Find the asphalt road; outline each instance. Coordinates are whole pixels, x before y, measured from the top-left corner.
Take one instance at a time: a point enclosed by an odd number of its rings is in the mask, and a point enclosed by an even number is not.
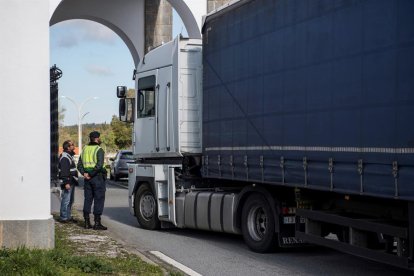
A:
[[[140,228],[136,218],[129,213],[127,194],[127,189],[121,187],[127,183],[108,181],[103,223],[110,228],[109,234],[114,238],[143,253],[148,256],[150,251],[159,251],[180,263],[203,275],[334,275],[409,275],[409,271],[355,257],[328,249],[318,247],[298,248],[270,254],[260,254],[249,251],[240,236],[201,231],[178,229],[169,229],[157,231],[149,231]],[[75,204],[78,208],[82,208],[82,191],[80,187],[76,194]]]

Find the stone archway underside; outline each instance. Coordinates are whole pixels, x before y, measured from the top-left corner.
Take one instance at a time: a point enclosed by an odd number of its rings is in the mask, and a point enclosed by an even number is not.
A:
[[[134,61],[136,67],[144,54],[145,30],[145,7],[145,0],[120,0],[116,1],[110,0],[62,0],[54,11],[50,19],[50,26],[66,20],[77,19],[83,19],[90,20],[105,25],[113,31],[122,39],[129,49]],[[186,28],[190,38],[201,38],[200,25],[195,18],[194,14],[198,17],[205,13],[207,0],[167,0],[180,16]]]

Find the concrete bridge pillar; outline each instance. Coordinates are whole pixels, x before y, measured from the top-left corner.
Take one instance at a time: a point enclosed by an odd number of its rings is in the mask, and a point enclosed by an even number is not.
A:
[[[229,0],[207,0],[207,13],[208,13],[224,5],[225,4],[226,4],[231,1]]]
[[[144,48],[146,53],[152,49],[164,43],[169,42],[172,38],[172,8],[169,2],[165,0],[145,0],[145,44]]]

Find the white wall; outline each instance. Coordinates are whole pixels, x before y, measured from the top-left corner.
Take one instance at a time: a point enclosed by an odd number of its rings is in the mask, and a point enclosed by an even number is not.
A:
[[[50,138],[49,41],[49,19],[59,1],[51,0],[51,8],[48,1],[42,0],[0,0],[0,35],[1,39],[0,48],[0,148],[3,158],[0,159],[0,220],[25,220],[46,219],[50,218]],[[199,14],[194,10],[201,8],[200,16],[206,6],[205,0],[186,0],[194,13]],[[126,18],[130,18],[130,14],[120,14]],[[173,5],[176,0],[170,0]]]
[[[0,148],[2,155],[0,162],[0,220],[23,220],[46,219],[50,218],[50,112],[49,97],[50,93],[49,82],[49,2],[42,0],[0,0],[0,102]]]

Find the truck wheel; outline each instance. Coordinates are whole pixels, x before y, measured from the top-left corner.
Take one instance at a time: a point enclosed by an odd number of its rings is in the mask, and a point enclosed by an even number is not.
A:
[[[242,212],[242,232],[244,240],[248,247],[254,252],[263,253],[270,252],[276,248],[276,244],[277,236],[275,232],[275,217],[269,204],[265,197],[259,194],[253,194],[248,198],[243,207]]]
[[[156,199],[149,185],[150,184],[142,184],[138,189],[135,195],[134,206],[135,214],[139,223],[144,229],[153,230],[160,228],[160,222],[158,218],[158,215]]]

